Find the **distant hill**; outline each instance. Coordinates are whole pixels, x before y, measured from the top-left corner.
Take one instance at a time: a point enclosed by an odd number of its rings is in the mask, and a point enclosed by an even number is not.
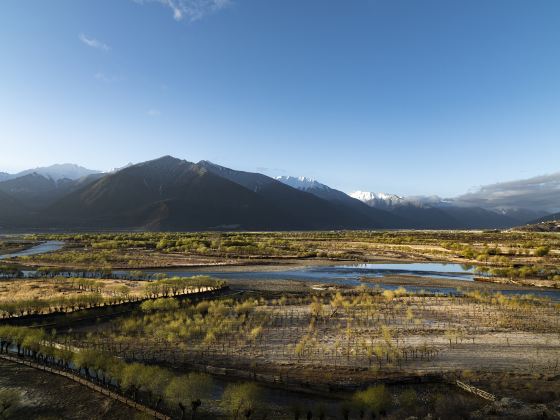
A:
[[[548,215],[540,218],[535,221],[535,223],[553,221],[560,221],[560,213],[556,213],[554,214]]]
[[[542,221],[531,224],[526,225],[513,228],[512,230],[520,231],[533,232],[560,232],[560,214],[554,215],[555,219],[550,220],[546,221]]]

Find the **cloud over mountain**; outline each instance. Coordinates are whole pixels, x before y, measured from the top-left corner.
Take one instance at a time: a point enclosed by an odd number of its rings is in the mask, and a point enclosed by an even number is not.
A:
[[[527,179],[493,184],[481,187],[477,190],[463,195],[456,198],[456,202],[460,202],[466,205],[480,206],[486,208],[517,208],[524,207],[549,212],[556,212],[560,211],[560,172],[552,174],[539,176]]]

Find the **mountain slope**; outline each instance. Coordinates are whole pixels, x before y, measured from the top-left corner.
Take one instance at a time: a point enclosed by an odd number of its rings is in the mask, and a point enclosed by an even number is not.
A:
[[[263,197],[273,206],[297,220],[307,220],[307,226],[312,221],[314,226],[323,226],[327,229],[338,228],[374,228],[387,227],[394,222],[395,217],[385,212],[373,211],[358,201],[352,199],[343,193],[332,189],[315,181],[315,188],[303,190],[288,185],[281,180],[269,177],[262,174],[234,170],[217,165],[207,161],[197,163],[215,174],[221,176],[239,184]]]
[[[400,217],[383,210],[369,206],[361,201],[352,197],[341,191],[332,188],[315,180],[303,177],[282,176],[275,178],[279,181],[302,191],[307,192],[329,202],[336,207],[350,209],[354,212],[358,213],[367,218],[373,220],[375,227],[392,228],[400,228],[409,227],[409,223]]]
[[[355,220],[349,220],[335,209],[329,208],[329,204],[311,195],[289,188],[263,175],[256,174],[229,172],[230,179],[238,176],[245,180],[244,186],[227,178],[224,174],[216,175],[217,169],[209,170],[210,165],[204,163],[196,164],[167,156],[162,158],[129,167],[109,175],[66,196],[51,206],[47,212],[50,222],[78,227],[99,228],[132,228],[174,230],[209,229],[312,229],[348,227]],[[303,215],[296,212],[297,208],[303,208]]]
[[[70,225],[86,227],[168,229],[209,229],[224,226],[250,228],[262,228],[274,222],[273,210],[260,200],[250,191],[231,182],[216,176],[195,164],[167,156],[162,158],[129,167],[101,179],[72,193],[49,208],[48,212],[52,221],[63,217]],[[281,220],[277,225],[281,225],[285,221]]]
[[[30,213],[15,199],[4,192],[0,191],[0,228],[12,228],[25,226],[31,222],[30,217]]]

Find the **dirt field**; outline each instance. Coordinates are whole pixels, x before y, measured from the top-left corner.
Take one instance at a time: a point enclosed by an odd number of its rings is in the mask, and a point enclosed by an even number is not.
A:
[[[72,419],[81,420],[85,419],[130,420],[137,418],[137,412],[119,403],[105,397],[67,379],[36,370],[32,368],[0,360],[0,389],[8,389],[15,390],[20,394],[21,400],[19,407],[8,418],[21,420],[38,419]]]
[[[325,384],[353,382],[396,376],[435,374],[468,371],[560,375],[560,314],[554,304],[503,298],[461,298],[426,296],[352,294],[344,295],[324,294],[313,301],[308,293],[291,295],[281,304],[276,297],[261,301],[246,321],[209,340],[205,329],[218,328],[210,317],[196,321],[201,333],[172,339],[172,332],[166,333],[165,325],[189,322],[189,314],[182,318],[180,313],[157,317],[143,316],[142,321],[159,332],[155,336],[137,329],[130,335],[122,327],[133,321],[134,316],[110,325],[110,331],[103,324],[87,331],[100,338],[98,343],[90,337],[80,344],[84,346],[108,345],[114,332],[119,341],[118,349],[109,344],[112,351],[121,351],[123,355],[189,364],[193,362],[236,369],[245,369]],[[259,297],[258,293],[246,295],[250,301]],[[259,336],[251,336],[258,327]],[[280,296],[280,292],[272,290],[273,295]]]

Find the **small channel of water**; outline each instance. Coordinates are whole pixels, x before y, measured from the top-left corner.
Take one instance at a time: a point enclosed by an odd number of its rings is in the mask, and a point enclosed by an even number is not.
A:
[[[64,242],[60,241],[48,241],[35,246],[21,251],[9,254],[0,255],[0,260],[16,257],[30,256],[35,255],[51,252],[59,250],[64,246]]]

